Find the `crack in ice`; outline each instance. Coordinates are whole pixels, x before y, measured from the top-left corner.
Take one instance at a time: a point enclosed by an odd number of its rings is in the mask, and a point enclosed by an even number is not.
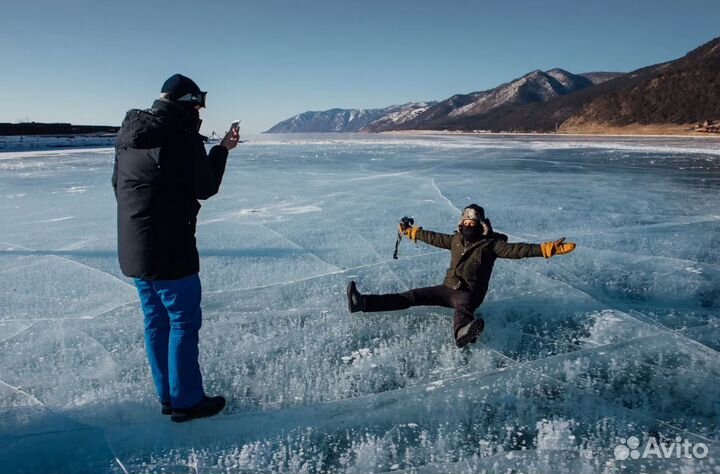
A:
[[[230,292],[234,292],[272,288],[280,286],[285,286],[312,280],[329,276],[337,275],[361,269],[369,268],[382,265],[395,261],[394,259],[390,259],[363,265],[357,266],[330,272],[320,274],[298,279],[250,287],[234,288],[203,292],[207,294],[220,294]],[[409,260],[443,253],[446,251],[435,251],[422,254],[399,257],[398,260]]]
[[[68,262],[102,274],[108,276],[124,285],[124,286],[135,289],[133,286],[122,280],[116,276],[110,273],[77,261],[69,258],[49,253],[45,256]],[[0,241],[0,243],[8,245],[12,247],[17,247],[29,251],[33,252],[37,252],[37,249],[33,249],[19,245],[16,245],[8,242],[4,242]],[[1,253],[7,250],[0,250],[0,254]]]

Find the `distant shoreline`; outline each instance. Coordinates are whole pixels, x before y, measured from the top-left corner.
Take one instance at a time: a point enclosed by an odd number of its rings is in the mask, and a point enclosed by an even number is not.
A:
[[[92,136],[117,134],[119,127],[115,126],[81,125],[74,125],[70,123],[52,123],[30,122],[24,122],[20,123],[0,123],[0,136],[6,137],[15,136],[49,136],[58,137],[82,135],[83,136]]]
[[[72,134],[64,134],[4,135],[0,135],[0,153],[7,152],[42,151],[75,148],[104,148],[113,147],[115,143],[117,134],[111,133],[74,133]]]
[[[559,132],[555,133],[543,132],[487,132],[436,130],[399,130],[397,131],[387,131],[377,133],[380,135],[439,135],[456,136],[460,135],[477,136],[503,137],[522,136],[553,137],[581,137],[600,138],[604,137],[613,138],[689,138],[712,139],[720,139],[720,134],[714,133],[700,133],[696,132],[678,133],[656,133],[652,134],[634,133],[615,133],[567,132]]]
[[[484,132],[429,130],[403,130],[374,133],[351,133],[342,135],[357,135],[359,139],[363,137],[370,138],[374,136],[396,137],[400,138],[405,137],[433,136],[491,138],[533,138],[551,140],[558,140],[587,139],[600,141],[606,139],[673,139],[703,141],[720,144],[720,134],[703,134],[697,133],[675,134],[666,133],[662,134],[612,133],[592,133],[570,132],[551,133],[537,132]],[[74,133],[72,134],[23,135],[0,136],[0,155],[7,152],[26,152],[59,150],[64,149],[105,148],[114,148],[117,134],[109,133]],[[317,133],[312,135],[318,139],[322,139],[324,134],[331,137],[332,133]],[[297,133],[293,134],[281,134],[287,137],[294,135],[306,135]],[[274,134],[264,135],[269,137]]]

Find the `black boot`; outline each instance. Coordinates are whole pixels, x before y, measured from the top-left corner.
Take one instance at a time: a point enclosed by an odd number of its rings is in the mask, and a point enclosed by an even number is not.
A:
[[[172,413],[172,407],[170,403],[171,402],[161,402],[161,413],[164,415],[171,415]]]
[[[477,337],[481,334],[484,328],[484,319],[479,318],[460,328],[455,335],[456,343],[457,347],[460,348],[464,347],[469,344],[477,341]]]
[[[364,311],[363,295],[357,290],[355,282],[351,281],[347,287],[347,292],[348,308],[350,313],[352,313],[360,311]]]
[[[171,419],[174,422],[185,422],[193,419],[214,416],[224,409],[226,401],[224,397],[220,396],[214,397],[207,397],[196,406],[184,409],[173,409]]]

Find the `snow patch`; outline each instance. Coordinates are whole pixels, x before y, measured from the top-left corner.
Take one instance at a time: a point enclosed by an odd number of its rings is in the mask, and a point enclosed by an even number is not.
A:
[[[622,332],[623,328],[624,319],[617,316],[613,310],[605,310],[591,315],[591,325],[588,329],[589,335],[580,339],[580,340],[595,346],[599,346],[609,344],[615,341],[618,332]]]
[[[537,433],[536,441],[538,450],[565,450],[574,449],[576,440],[572,430],[574,424],[573,420],[555,419],[550,420],[544,420],[538,421],[536,425]]]

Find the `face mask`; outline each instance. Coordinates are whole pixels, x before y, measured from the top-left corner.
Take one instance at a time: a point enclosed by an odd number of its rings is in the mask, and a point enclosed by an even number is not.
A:
[[[479,226],[471,226],[473,227],[462,225],[460,231],[466,241],[474,241],[480,239],[483,235],[483,227]]]
[[[199,132],[200,126],[202,122],[200,118],[200,112],[195,107],[195,105],[187,102],[175,102],[183,111],[186,115],[191,128]]]

